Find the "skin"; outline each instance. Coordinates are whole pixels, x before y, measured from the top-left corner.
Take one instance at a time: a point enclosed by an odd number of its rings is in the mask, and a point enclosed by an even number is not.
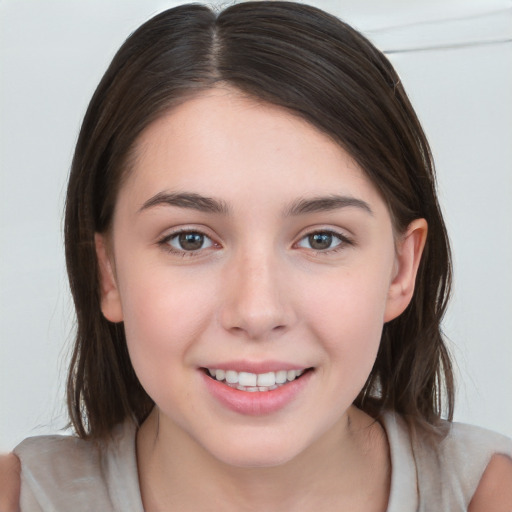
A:
[[[512,509],[512,458],[501,454],[496,454],[492,458],[482,477],[476,492],[471,501],[468,508],[468,512],[483,512],[487,511],[496,512],[510,512]]]
[[[18,512],[20,485],[20,460],[13,454],[0,454],[0,512]]]
[[[379,424],[351,405],[366,380],[376,356],[383,324],[400,314],[409,303],[428,226],[422,218],[414,222],[403,236],[395,236],[388,210],[377,190],[348,154],[320,131],[283,109],[249,99],[230,89],[215,89],[186,102],[147,128],[137,143],[135,165],[119,193],[110,236],[97,235],[97,246],[102,272],[103,314],[113,322],[124,321],[130,355],[139,379],[157,406],[138,434],[138,453],[142,495],[146,509],[207,510],[210,503],[223,503],[222,510],[273,510],[278,502],[304,510],[330,510],[344,504],[352,510],[385,510],[389,486],[387,442]],[[255,417],[229,411],[208,393],[200,367],[214,367],[233,358],[254,361],[276,360],[314,369],[306,386],[293,401],[275,413]],[[142,208],[158,194],[184,191],[221,200],[230,213],[212,213],[164,204]],[[294,201],[337,194],[364,202],[369,207],[351,206],[295,215],[284,215]],[[187,254],[171,236],[181,229],[207,234],[205,247]],[[309,234],[320,231],[337,233],[331,245],[320,251],[312,249]],[[199,478],[209,502],[201,503],[195,486]]]

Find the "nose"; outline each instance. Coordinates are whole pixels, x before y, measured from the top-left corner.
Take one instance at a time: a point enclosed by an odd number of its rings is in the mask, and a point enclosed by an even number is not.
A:
[[[221,322],[224,328],[232,333],[254,340],[268,339],[279,332],[283,332],[291,326],[295,318],[292,307],[290,294],[287,289],[286,274],[275,259],[269,254],[243,254],[239,256],[234,264],[230,264],[223,287],[224,295],[222,303]]]

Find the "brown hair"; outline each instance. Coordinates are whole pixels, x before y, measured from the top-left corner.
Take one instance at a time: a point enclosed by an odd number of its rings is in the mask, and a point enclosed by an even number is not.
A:
[[[413,299],[404,313],[384,326],[380,349],[373,369],[355,404],[375,417],[385,409],[394,410],[427,427],[437,425],[442,413],[441,397],[446,398],[448,419],[453,415],[453,379],[451,365],[440,328],[450,289],[451,269],[448,239],[436,196],[434,170],[428,143],[396,73],[384,55],[352,27],[316,8],[290,2],[259,1],[236,4],[217,14],[201,5],[184,5],[159,14],[136,30],[119,50],[95,92],[84,119],[71,168],[65,212],[65,239],[68,274],[77,314],[77,334],[68,380],[68,405],[71,422],[80,437],[100,438],[106,436],[114,425],[130,416],[141,423],[154,405],[138,381],[128,355],[123,325],[110,323],[102,316],[94,233],[109,230],[117,194],[129,166],[130,151],[143,129],[179,102],[222,81],[251,96],[287,108],[325,132],[350,153],[381,192],[391,212],[397,234],[403,232],[413,219],[426,218],[430,230],[418,274]]]

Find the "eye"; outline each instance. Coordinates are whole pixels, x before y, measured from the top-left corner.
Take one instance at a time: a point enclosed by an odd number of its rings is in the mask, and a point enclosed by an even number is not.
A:
[[[322,251],[327,252],[338,249],[342,245],[345,243],[350,243],[348,239],[342,235],[331,231],[320,231],[311,233],[302,238],[297,245],[303,248],[312,249],[316,251]]]
[[[178,233],[172,234],[161,241],[171,247],[173,252],[190,252],[197,251],[214,246],[213,242],[209,237],[202,233],[197,231],[183,231]]]

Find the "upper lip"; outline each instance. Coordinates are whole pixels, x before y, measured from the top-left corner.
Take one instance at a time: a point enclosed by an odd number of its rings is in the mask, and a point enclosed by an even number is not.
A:
[[[304,370],[308,368],[308,366],[294,363],[278,361],[259,361],[238,360],[228,361],[209,364],[201,367],[209,369],[233,370],[239,372],[245,372],[257,374],[272,372],[276,372],[282,370]]]

